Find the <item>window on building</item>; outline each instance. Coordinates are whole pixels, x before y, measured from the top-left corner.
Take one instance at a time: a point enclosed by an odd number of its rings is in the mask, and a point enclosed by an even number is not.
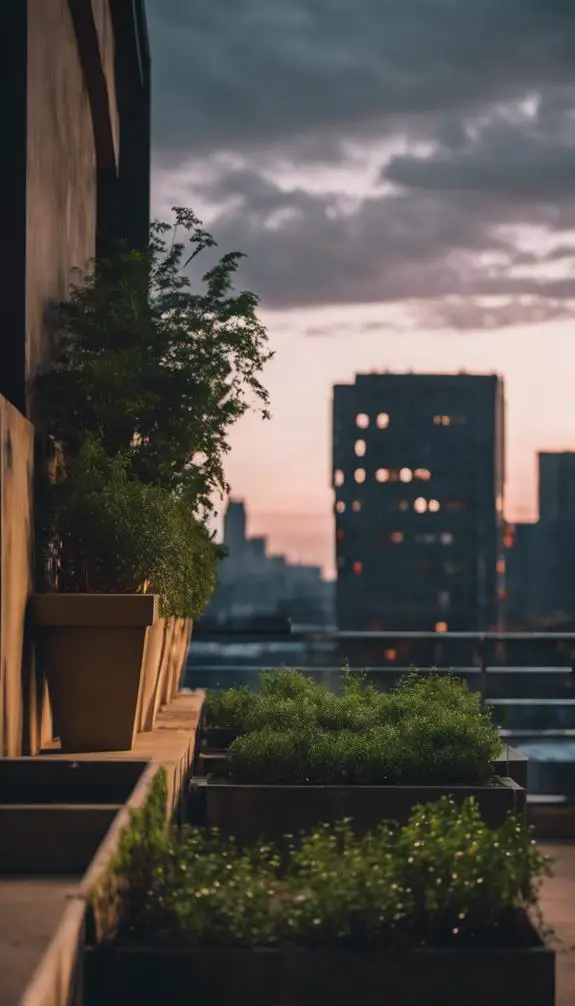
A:
[[[363,571],[363,565],[361,561],[355,561],[353,564],[353,570],[356,576],[357,575],[361,575]]]
[[[441,534],[441,543],[444,545],[451,545],[453,542],[453,534],[446,532]]]
[[[444,633],[448,631],[448,623],[444,621],[438,621],[435,625],[435,633]]]
[[[397,544],[401,544],[404,540],[404,532],[396,531],[391,534],[391,539],[392,543]]]
[[[419,468],[414,471],[414,478],[418,480],[427,481],[431,478],[431,474],[429,470],[424,468]]]
[[[352,502],[352,511],[356,513],[361,511],[362,507],[361,501],[356,500]]]
[[[361,457],[365,456],[366,450],[366,444],[365,440],[359,440],[355,441],[354,449],[356,456]]]
[[[506,600],[507,598],[507,591],[503,588],[499,588],[497,592],[497,596],[499,600]]]
[[[334,473],[334,483],[335,487],[340,487],[344,484],[345,478],[344,472],[340,469],[337,469]]]
[[[447,610],[450,606],[450,592],[445,590],[441,590],[438,595],[438,603],[439,607],[443,610]]]
[[[410,468],[405,467],[400,470],[399,474],[401,482],[407,483],[411,482],[413,478],[413,474]]]
[[[376,423],[379,429],[385,429],[389,426],[390,420],[389,414],[382,412],[377,415]]]
[[[356,416],[356,426],[361,429],[367,429],[369,426],[369,417],[366,413],[361,413]]]
[[[389,648],[384,651],[384,656],[385,660],[391,662],[397,659],[397,650],[393,648]]]
[[[354,475],[355,481],[360,484],[364,482],[366,478],[366,474],[365,469],[361,468],[355,469]]]
[[[404,512],[408,510],[410,505],[408,501],[404,500],[399,502],[399,510]]]
[[[496,498],[496,509],[497,513],[503,513],[504,503],[503,495],[499,494]]]
[[[336,533],[336,540],[341,542],[344,538],[344,533],[343,529],[338,529]]]
[[[428,505],[429,509],[429,511],[434,513],[439,511],[440,509],[440,502],[437,500],[434,499],[430,500]]]
[[[346,506],[345,507],[345,502],[341,501],[337,501],[335,509],[338,514],[342,514],[345,512]]]
[[[445,500],[444,505],[445,509],[450,512],[455,512],[460,511],[466,508],[465,502],[460,500]]]
[[[425,513],[427,510],[427,502],[424,498],[420,497],[415,500],[413,505],[416,513],[421,514]]]
[[[424,544],[434,544],[437,540],[437,535],[430,533],[424,534],[417,534],[414,539],[417,543]]]
[[[381,468],[376,470],[375,476],[376,480],[381,483],[388,482],[390,478],[390,470],[385,468]]]
[[[510,548],[514,547],[515,542],[514,533],[512,529],[508,529],[505,533],[503,539],[503,543],[506,548]]]

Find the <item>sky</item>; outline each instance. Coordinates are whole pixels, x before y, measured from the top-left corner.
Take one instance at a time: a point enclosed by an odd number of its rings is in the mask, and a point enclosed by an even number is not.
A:
[[[575,4],[570,0],[212,0],[147,0],[153,71],[153,215],[168,220],[173,205],[191,207],[211,230],[221,251],[245,251],[238,284],[257,293],[275,354],[263,377],[271,396],[272,419],[247,415],[232,432],[226,472],[234,497],[247,499],[250,533],[269,535],[271,551],[333,570],[332,492],[330,488],[330,408],[333,383],[352,381],[357,371],[494,372],[505,377],[507,405],[507,516],[511,521],[536,518],[536,450],[575,450]]]

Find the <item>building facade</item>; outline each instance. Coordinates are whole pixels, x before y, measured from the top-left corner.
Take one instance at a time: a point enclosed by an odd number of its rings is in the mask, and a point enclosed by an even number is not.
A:
[[[150,194],[150,65],[143,0],[7,0],[5,29],[0,35],[0,63],[3,85],[3,152],[0,169],[8,252],[3,268],[4,297],[0,402],[0,755],[35,753],[51,732],[49,702],[27,615],[30,593],[43,588],[34,554],[34,475],[47,464],[42,432],[34,422],[33,378],[50,363],[52,346],[51,322],[54,307],[67,298],[72,284],[96,256],[104,254],[120,239],[133,248],[146,247],[149,236]]]
[[[357,375],[353,384],[335,386],[333,398],[333,478],[337,567],[336,616],[340,630],[402,630],[417,631],[480,630],[499,625],[503,592],[504,392],[502,379],[495,375],[384,374]]]

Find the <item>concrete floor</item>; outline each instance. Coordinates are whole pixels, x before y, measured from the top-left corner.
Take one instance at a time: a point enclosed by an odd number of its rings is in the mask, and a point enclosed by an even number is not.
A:
[[[58,877],[40,878],[0,876],[0,973],[1,979],[0,1006],[19,1006],[25,990],[51,940],[67,906],[69,897],[77,890],[79,879]]]
[[[557,985],[556,1006],[574,1006],[575,1002],[575,842],[568,843],[547,841],[539,847],[554,860],[554,876],[544,881],[541,897],[541,906],[545,922],[554,932],[550,940],[556,951]]]

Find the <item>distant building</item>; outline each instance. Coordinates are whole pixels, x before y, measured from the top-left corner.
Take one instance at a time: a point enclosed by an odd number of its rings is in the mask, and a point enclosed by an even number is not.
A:
[[[243,501],[230,500],[224,518],[224,543],[229,553],[221,565],[218,587],[206,611],[206,616],[221,623],[243,622],[260,617],[280,616],[290,619],[293,623],[323,625],[333,623],[333,584],[325,580],[320,566],[292,564],[282,555],[268,556],[267,551],[267,540],[264,536],[248,537],[246,508]]]
[[[505,562],[506,566],[506,585],[507,593],[506,620],[508,629],[529,629],[537,615],[539,606],[539,556],[540,525],[536,522],[521,522],[509,527],[505,542],[506,546]]]
[[[498,376],[393,374],[357,375],[353,384],[335,386],[333,398],[333,476],[337,565],[336,616],[340,630],[480,630],[499,625],[504,594],[503,534],[504,462],[504,383]]]
[[[566,452],[539,452],[538,457],[539,489],[539,519],[541,523],[575,520],[575,452]]]

